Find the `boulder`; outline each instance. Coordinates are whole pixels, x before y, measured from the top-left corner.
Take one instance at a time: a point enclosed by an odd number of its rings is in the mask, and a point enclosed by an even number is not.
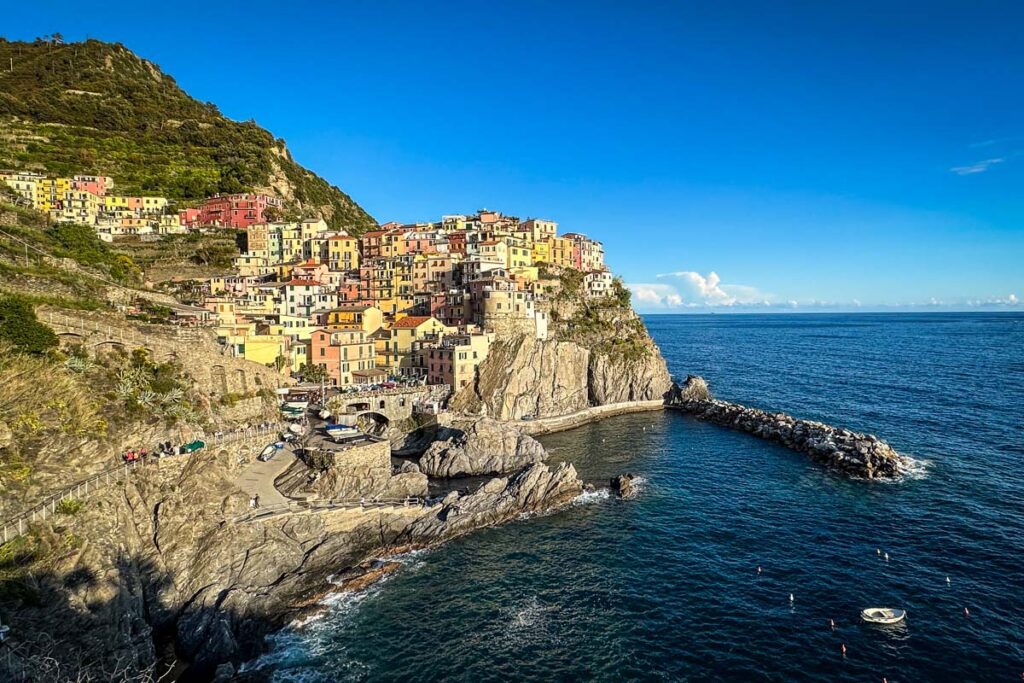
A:
[[[635,475],[631,474],[623,474],[612,478],[610,482],[610,489],[622,499],[629,499],[634,498],[637,494],[637,490],[634,484]]]
[[[541,444],[512,424],[500,422],[490,417],[484,417],[473,420],[454,422],[452,426],[439,429],[438,439],[430,445],[421,457],[419,467],[421,471],[431,476],[447,478],[461,476],[489,474],[503,474],[521,469],[525,466],[545,460],[548,455]]]

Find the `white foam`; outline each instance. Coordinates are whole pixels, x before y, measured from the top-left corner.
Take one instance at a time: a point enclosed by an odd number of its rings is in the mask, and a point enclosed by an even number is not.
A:
[[[585,505],[594,503],[610,498],[610,493],[607,487],[590,491],[585,491],[572,500],[572,505]]]

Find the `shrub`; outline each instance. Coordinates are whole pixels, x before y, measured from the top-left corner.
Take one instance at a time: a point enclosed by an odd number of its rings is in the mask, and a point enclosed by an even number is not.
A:
[[[57,504],[56,509],[57,513],[67,515],[73,515],[78,513],[84,506],[84,502],[68,498],[62,500]]]
[[[0,338],[8,342],[21,351],[32,354],[39,355],[56,346],[58,342],[56,334],[48,327],[38,321],[33,307],[28,299],[19,295],[0,296]]]

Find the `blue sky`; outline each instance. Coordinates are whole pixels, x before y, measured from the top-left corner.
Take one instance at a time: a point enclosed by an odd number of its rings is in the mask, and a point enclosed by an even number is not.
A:
[[[69,41],[90,37],[118,41],[159,64],[195,97],[214,102],[231,118],[254,119],[287,141],[296,159],[345,189],[379,220],[417,221],[483,207],[558,220],[565,230],[582,231],[606,243],[609,264],[633,286],[637,308],[646,311],[866,308],[905,306],[1024,308],[1024,134],[1024,2],[589,2],[359,3],[104,3],[84,11],[80,3],[16,3],[4,9],[4,37],[28,39],[59,30]]]

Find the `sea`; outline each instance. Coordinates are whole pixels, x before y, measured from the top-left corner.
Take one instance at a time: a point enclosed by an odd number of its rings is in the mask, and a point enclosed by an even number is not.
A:
[[[273,635],[267,655],[248,665],[279,681],[914,681],[1022,681],[1024,673],[1024,314],[913,313],[648,316],[644,319],[676,378],[702,374],[718,397],[877,434],[915,461],[914,471],[895,483],[869,482],[831,473],[798,453],[670,411],[616,417],[542,439],[555,461],[571,460],[585,479],[603,486],[616,473],[634,473],[643,479],[637,499],[622,501],[603,493],[586,494],[568,509],[488,529],[437,549],[401,557],[403,568],[362,593],[333,596],[321,617]],[[862,623],[859,611],[871,605],[906,609],[907,620],[891,627]]]

